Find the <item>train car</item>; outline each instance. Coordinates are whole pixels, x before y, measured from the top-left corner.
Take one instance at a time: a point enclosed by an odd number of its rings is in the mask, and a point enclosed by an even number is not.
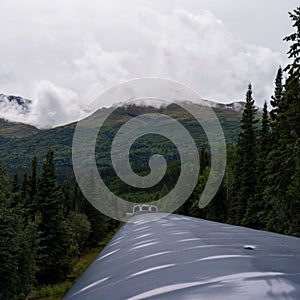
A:
[[[158,208],[155,206],[153,205],[142,204],[138,205],[135,205],[133,208],[132,216],[133,215],[134,215],[142,213],[156,213],[158,212]]]
[[[159,213],[135,214],[132,218],[130,223],[126,223],[116,234],[74,286],[70,290],[63,300],[137,300],[141,299],[188,300],[198,299],[221,300],[241,300],[300,299],[300,239],[283,235],[224,224],[174,214],[166,215]]]

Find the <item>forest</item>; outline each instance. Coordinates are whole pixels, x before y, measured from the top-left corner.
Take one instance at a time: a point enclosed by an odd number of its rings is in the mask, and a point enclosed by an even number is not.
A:
[[[284,39],[291,45],[288,54],[290,64],[279,68],[275,78],[274,92],[270,99],[270,106],[265,102],[262,114],[258,114],[252,94],[254,87],[249,83],[245,98],[246,103],[240,122],[240,130],[237,142],[227,144],[227,163],[226,172],[221,186],[212,202],[201,211],[198,206],[199,199],[207,180],[210,170],[210,153],[207,147],[200,148],[201,168],[197,186],[191,196],[175,213],[231,224],[300,237],[300,17],[300,6],[289,14],[295,31]],[[0,167],[0,299],[24,299],[29,292],[36,287],[63,281],[72,270],[74,259],[83,255],[105,238],[107,234],[119,226],[119,222],[108,218],[96,210],[84,197],[74,180],[58,180],[54,163],[55,153],[50,148],[41,164],[41,168],[37,169],[38,159],[33,155],[31,163],[31,173],[10,175],[4,166]],[[144,202],[152,201],[166,194],[174,185],[180,171],[180,161],[174,160],[169,167],[163,182],[152,191],[143,194]],[[115,178],[114,173],[106,176],[106,181],[113,191],[127,199],[135,199],[139,191],[130,189]],[[137,170],[142,174],[147,170]]]

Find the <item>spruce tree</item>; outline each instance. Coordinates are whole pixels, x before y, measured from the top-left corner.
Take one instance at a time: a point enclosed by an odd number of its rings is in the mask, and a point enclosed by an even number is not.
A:
[[[283,72],[281,66],[280,66],[277,72],[277,74],[275,80],[275,89],[274,94],[271,98],[270,104],[271,104],[273,108],[270,113],[270,118],[271,116],[272,121],[275,121],[278,113],[280,113],[283,109],[284,111],[284,103],[282,103],[282,98],[284,90],[283,85]]]
[[[271,148],[270,128],[269,113],[268,115],[267,104],[265,101],[263,109],[263,112],[260,129],[258,130],[257,151],[256,158],[255,171],[256,181],[255,194],[252,202],[249,204],[245,218],[245,223],[254,228],[260,229],[265,228],[266,224],[266,204],[264,200],[264,191],[266,183],[266,179],[267,157]]]
[[[255,124],[257,123],[256,114],[257,110],[255,107],[252,95],[252,87],[250,83],[246,95],[246,102],[241,121],[241,131],[238,138],[237,147],[236,162],[234,170],[235,177],[235,181],[233,186],[235,191],[233,196],[230,218],[235,224],[251,225],[248,219],[244,220],[248,206],[251,205],[255,191],[256,182],[255,173],[256,149],[256,131]]]
[[[54,283],[64,278],[70,270],[71,266],[71,252],[70,248],[71,244],[70,233],[66,222],[64,218],[64,197],[56,181],[55,171],[55,167],[53,162],[54,158],[54,152],[50,150],[47,154],[46,161],[42,166],[40,175],[38,179],[37,188],[38,186],[35,202],[36,206],[41,218],[41,222],[39,228],[42,240],[41,241],[39,268],[37,276],[39,283]]]
[[[289,58],[293,61],[283,70],[288,72],[288,77],[285,83],[282,97],[277,104],[277,111],[275,123],[272,129],[273,143],[274,146],[268,157],[267,172],[267,182],[264,194],[268,207],[269,215],[267,225],[267,229],[282,233],[289,233],[291,224],[290,208],[293,201],[297,201],[296,197],[291,198],[286,192],[296,171],[296,164],[297,160],[294,156],[295,141],[300,137],[300,126],[299,122],[300,114],[300,86],[299,82],[300,26],[300,8],[297,8],[290,16],[293,22],[296,32],[285,38],[285,41],[292,42],[290,47]]]
[[[289,227],[287,233],[300,236],[300,211],[299,207],[300,201],[299,176],[300,170],[299,171],[300,151],[299,149],[300,145],[300,67],[300,7],[298,7],[290,14],[295,32],[285,38],[285,41],[292,43],[289,52],[288,51],[289,57],[292,61],[285,69],[288,73],[289,76],[286,82],[286,90],[285,97],[289,105],[286,115],[289,132],[285,132],[287,136],[286,143],[287,151],[285,152],[291,153],[291,157],[285,157],[284,163],[284,167],[288,167],[293,172],[290,178],[290,182],[288,190],[287,201],[289,223]]]
[[[270,128],[271,126],[270,140],[271,142],[269,151],[266,157],[266,167],[264,179],[263,178],[265,187],[261,190],[264,206],[264,229],[283,233],[286,229],[286,222],[283,222],[286,215],[285,200],[284,180],[289,178],[289,168],[283,171],[282,166],[286,152],[286,145],[283,139],[286,126],[286,116],[288,105],[287,99],[284,97],[285,91],[282,80],[283,76],[283,72],[280,66],[278,70],[275,81],[274,95],[271,98],[270,102],[273,108],[270,113],[271,119]]]
[[[288,36],[283,39],[287,42],[291,42],[292,44],[288,53],[289,57],[292,61],[292,63],[288,64],[284,71],[287,71],[290,77],[290,78],[294,78],[299,80],[300,76],[300,6],[293,10],[295,11],[289,13],[290,17],[293,22],[293,27],[295,28],[295,32]]]
[[[291,18],[293,22],[293,27],[295,28],[295,32],[284,39],[286,41],[292,43],[290,49],[288,53],[289,57],[292,61],[285,69],[289,76],[286,82],[286,91],[285,96],[289,105],[287,113],[287,119],[293,134],[298,138],[300,138],[300,124],[299,120],[300,112],[300,6],[291,13],[289,13]]]

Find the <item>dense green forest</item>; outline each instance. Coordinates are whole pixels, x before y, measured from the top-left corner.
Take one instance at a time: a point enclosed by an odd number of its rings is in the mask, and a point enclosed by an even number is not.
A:
[[[276,232],[300,237],[300,121],[300,6],[294,12],[290,14],[295,32],[288,36],[284,40],[291,43],[289,53],[290,64],[283,69],[279,67],[275,80],[274,93],[270,100],[271,107],[270,114],[265,103],[262,117],[258,118],[254,100],[252,96],[252,87],[250,83],[246,95],[246,104],[241,121],[241,131],[236,145],[228,146],[228,161],[227,170],[222,185],[213,201],[202,211],[197,210],[197,203],[199,199],[199,195],[205,184],[209,171],[209,166],[202,171],[195,194],[178,212],[186,214],[223,222]]]
[[[37,170],[39,170],[49,148],[53,149],[55,152],[54,162],[56,167],[57,177],[61,182],[71,177],[74,178],[72,162],[72,141],[76,124],[74,123],[51,129],[33,130],[32,126],[23,124],[4,121],[0,119],[0,148],[1,146],[0,159],[10,175],[16,172],[21,175],[30,172],[32,155],[34,154],[38,160]],[[113,112],[101,128],[97,142],[97,148],[96,155],[98,168],[102,170],[111,169],[110,154],[110,146],[116,133],[122,125],[132,118],[141,114],[150,113],[159,113],[167,115],[182,123],[188,130],[194,138],[199,147],[204,144],[207,144],[207,139],[201,127],[195,119],[177,105],[172,104],[162,108],[157,108],[149,106],[141,107],[133,105],[126,107],[120,107]],[[173,151],[174,147],[170,148],[167,139],[163,139],[158,135],[153,136],[147,135],[136,142],[132,151],[132,164],[134,168],[141,169],[145,168],[148,164],[147,155],[151,151],[157,150],[170,161],[179,160],[178,152]],[[216,107],[214,110],[222,126],[227,142],[232,143],[236,142],[239,129],[239,123],[241,116],[241,111],[223,107]],[[91,128],[98,120],[106,109],[100,109],[88,118],[92,120]]]
[[[265,103],[262,115],[258,113],[252,94],[252,85],[249,84],[246,94],[246,104],[241,119],[237,142],[228,143],[227,150],[228,161],[225,176],[218,192],[210,204],[201,211],[197,206],[210,171],[210,156],[209,147],[204,143],[200,148],[201,168],[197,186],[193,193],[183,206],[178,209],[177,213],[211,220],[281,233],[300,237],[300,46],[300,7],[290,14],[295,32],[284,39],[291,44],[289,53],[290,64],[284,68],[279,67],[278,72],[274,76],[275,80],[274,93],[270,100],[271,108]],[[72,175],[67,181],[57,177],[57,170],[54,163],[56,151],[50,150],[37,158],[32,156],[30,173],[24,172],[25,168],[13,175],[0,166],[0,299],[23,299],[35,287],[47,284],[52,284],[64,280],[71,270],[75,258],[86,253],[109,233],[118,226],[119,222],[109,219],[93,208],[83,196]],[[136,157],[132,154],[134,169],[142,175],[147,172],[147,157],[158,152],[171,157],[165,177],[162,182],[147,192],[127,186],[118,179],[108,166],[99,170],[111,190],[122,197],[131,200],[141,199],[145,202],[161,198],[175,185],[180,172],[180,162],[165,140],[161,140],[161,145],[155,149],[151,143],[147,149],[142,146],[147,140],[141,139],[135,146]],[[28,137],[27,144],[35,140]],[[112,138],[115,128],[111,133]]]
[[[56,283],[64,279],[71,271],[75,258],[84,254],[101,241],[108,233],[118,226],[118,222],[107,218],[90,205],[84,198],[77,185],[72,186],[67,182],[59,185],[56,179],[55,167],[53,162],[54,156],[53,151],[49,151],[38,175],[36,172],[37,158],[32,159],[32,171],[30,175],[25,174],[20,185],[16,174],[11,184],[5,170],[0,166],[0,211],[1,215],[0,222],[0,299],[24,299],[27,293],[35,286]]]

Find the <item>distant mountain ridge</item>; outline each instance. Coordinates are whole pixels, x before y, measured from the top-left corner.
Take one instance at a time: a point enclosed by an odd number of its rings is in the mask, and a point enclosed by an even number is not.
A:
[[[32,103],[32,101],[28,99],[24,98],[20,96],[8,95],[1,93],[0,94],[0,106],[1,104],[12,105],[18,105],[21,109],[21,113],[26,114],[30,112],[30,106]]]
[[[240,112],[244,110],[245,106],[245,102],[241,101],[237,101],[229,103],[222,103],[213,101],[211,100],[201,99],[200,98],[199,103],[190,101],[188,100],[184,101],[188,104],[191,103],[196,103],[196,104],[208,106],[214,108],[218,108],[229,109]],[[151,101],[143,100],[134,101],[134,99],[131,103],[130,100],[124,104],[121,102],[117,103],[112,106],[116,107],[125,106],[125,107],[129,105],[134,104],[138,106],[146,107],[148,106],[152,106]],[[165,103],[166,102],[161,102],[161,105],[155,105],[155,107],[160,108],[162,108],[168,106],[169,104]],[[174,102],[170,101],[170,104],[172,103],[176,103],[180,104],[181,101],[177,101],[175,100]]]
[[[30,171],[32,156],[37,156],[40,164],[49,149],[55,150],[55,163],[59,178],[73,178],[72,155],[72,143],[76,122],[48,129],[38,129],[31,125],[18,122],[13,122],[0,118],[0,159],[10,173],[17,172],[21,174]],[[114,112],[105,123],[102,134],[103,134],[101,142],[97,146],[97,156],[99,168],[110,171],[111,167],[109,148],[113,138],[119,128],[129,120],[136,116],[147,113],[158,113],[167,115],[182,123],[188,130],[191,134],[196,136],[198,147],[207,147],[207,141],[203,133],[201,127],[192,117],[184,112],[175,102],[157,107],[152,106],[148,103],[128,104],[120,103],[113,106]],[[210,101],[201,99],[202,105],[210,106],[215,112],[223,128],[227,143],[235,143],[240,129],[240,119],[246,103],[240,101],[227,104]],[[178,155],[171,149],[171,145],[164,140],[157,138],[147,137],[137,143],[133,150],[133,165],[145,167],[148,163],[148,156],[154,149],[169,157],[169,161],[173,161],[179,159]],[[14,105],[23,114],[31,114],[30,107],[33,101],[17,96],[0,94],[0,114],[1,112],[1,105]],[[99,117],[103,116],[108,108],[101,108],[92,114],[89,118],[92,123],[96,124]],[[187,100],[186,104],[196,105]]]
[[[0,136],[7,138],[21,138],[25,137],[30,136],[39,132],[39,130],[34,126],[24,123],[7,120],[3,118],[0,118]],[[10,105],[16,107],[19,114],[25,115],[30,113],[30,106],[33,102],[31,100],[24,98],[20,96],[11,95],[7,95],[0,92],[0,113],[2,109],[8,109]]]
[[[33,135],[33,134],[37,134],[40,130],[35,127],[31,125],[18,122],[13,122],[3,119],[0,118],[0,135],[7,138],[21,138]]]
[[[227,109],[231,109],[237,111],[243,111],[245,107],[245,102],[241,101],[237,101],[230,103],[222,103],[216,102],[209,100],[202,100],[207,103],[208,106],[215,107],[223,108]]]
[[[44,129],[39,129],[32,125],[24,123],[13,121],[7,120],[1,117],[1,113],[0,115],[0,135],[4,137],[13,138],[20,138],[29,136],[37,133],[41,130],[46,130]],[[32,100],[20,96],[10,95],[0,93],[0,112],[1,112],[1,105],[12,105],[20,107],[19,112],[23,114],[30,114],[30,107],[32,104]],[[238,112],[242,112],[245,107],[245,102],[239,101],[234,102],[230,103],[222,103],[216,102],[209,100],[201,99],[202,103],[215,109],[224,109]],[[146,103],[140,102],[142,103],[137,102],[137,106],[144,107],[144,108],[151,107],[147,101]],[[121,102],[113,105],[116,107],[125,107],[128,105]],[[169,105],[162,105],[161,108],[168,106]],[[63,127],[59,126],[57,127],[52,127],[54,128]],[[63,126],[69,126],[67,124]],[[189,101],[186,102],[189,103]]]
[[[62,126],[49,129],[40,130],[32,126],[25,124],[6,121],[0,118],[0,159],[10,173],[17,172],[21,174],[25,172],[30,172],[32,157],[36,156],[41,163],[49,149],[55,150],[55,164],[59,178],[73,178],[72,155],[72,143],[76,122]],[[139,106],[135,105],[118,107],[105,123],[102,129],[102,137],[96,148],[98,168],[110,171],[111,167],[109,148],[115,135],[119,128],[129,120],[136,116],[147,113],[158,113],[170,116],[184,125],[194,138],[200,148],[207,147],[207,140],[200,125],[190,115],[175,104],[171,104],[167,106],[159,108],[148,106]],[[168,157],[170,162],[179,159],[178,155],[167,141],[166,139],[155,138],[145,136],[135,143],[132,156],[133,162],[133,166],[144,167],[148,165],[148,158],[152,151],[158,151],[162,155]],[[230,105],[215,105],[213,109],[218,117],[223,129],[227,143],[235,143],[240,129],[240,122],[242,111],[239,104]],[[90,118],[92,125],[97,123],[98,118],[104,115],[107,108],[102,108],[92,114]],[[231,108],[232,105],[235,109]]]
[[[32,100],[19,96],[11,95],[0,93],[0,119],[1,117],[1,109],[9,109],[9,106],[16,108],[18,113],[25,115],[30,114],[31,110]],[[210,100],[203,99],[199,99],[199,105],[206,105],[215,108],[220,108],[229,109],[240,112],[244,110],[245,106],[245,102],[241,101],[237,101],[230,103],[221,103]],[[152,106],[152,102],[143,102],[143,100],[140,102],[133,101],[139,106]],[[114,103],[113,107],[127,106],[124,102]],[[8,120],[12,122],[19,123],[18,120]],[[162,103],[161,107],[165,107],[167,105]],[[170,101],[170,103],[175,103],[178,101]],[[189,103],[188,99],[186,102]],[[55,126],[51,128],[55,128]]]

